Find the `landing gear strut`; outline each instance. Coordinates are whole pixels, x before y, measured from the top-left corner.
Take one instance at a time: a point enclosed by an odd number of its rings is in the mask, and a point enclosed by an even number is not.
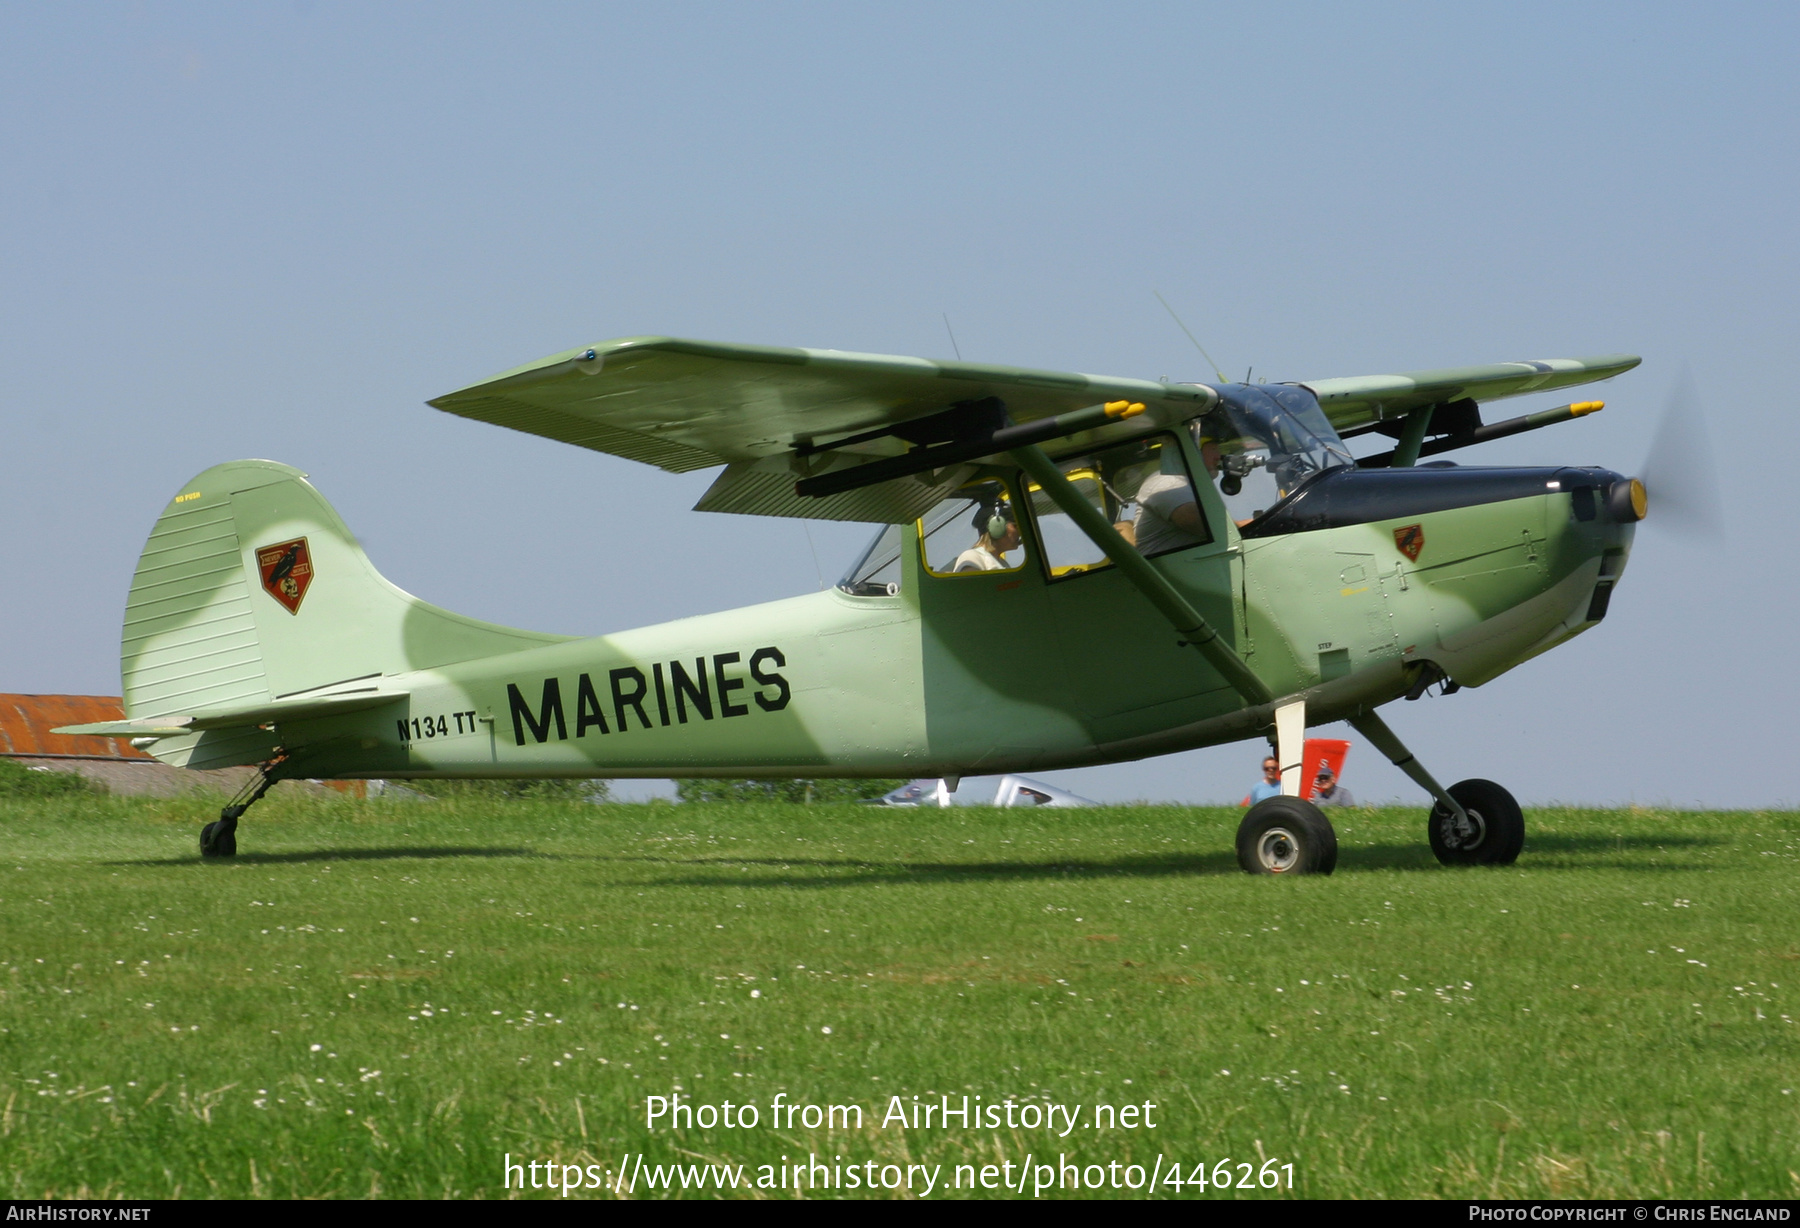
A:
[[[236,852],[235,834],[239,818],[277,782],[275,770],[288,756],[282,755],[259,766],[257,772],[222,810],[219,819],[203,826],[199,838],[202,858],[213,859],[234,857]]]
[[[1521,852],[1525,831],[1522,811],[1513,796],[1497,783],[1480,779],[1463,780],[1446,789],[1439,785],[1373,711],[1350,721],[1375,747],[1437,800],[1428,819],[1428,839],[1435,856],[1443,865],[1512,864]]]

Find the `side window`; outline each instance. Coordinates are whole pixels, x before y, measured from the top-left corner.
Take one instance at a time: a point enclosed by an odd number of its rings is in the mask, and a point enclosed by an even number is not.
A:
[[[1069,482],[1113,523],[1122,536],[1148,558],[1213,541],[1213,536],[1199,504],[1194,485],[1175,437],[1159,434],[1110,449],[1058,462]],[[1046,566],[1053,579],[1112,565],[1099,548],[1035,485],[1031,491],[1031,508],[1044,544]]]
[[[1104,554],[1068,516],[1035,484],[1031,491],[1032,510],[1045,553],[1045,563],[1052,578],[1110,565]],[[1082,458],[1060,464],[1065,476],[1079,493],[1111,519],[1116,520],[1116,501],[1109,500],[1091,458]]]
[[[1014,571],[1023,567],[1025,554],[1011,490],[998,479],[985,479],[969,484],[930,510],[918,523],[925,568],[932,575],[942,576],[999,571]]]

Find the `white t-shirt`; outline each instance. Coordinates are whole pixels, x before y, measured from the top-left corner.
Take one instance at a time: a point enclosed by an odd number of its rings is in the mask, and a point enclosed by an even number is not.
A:
[[[977,545],[966,550],[957,557],[952,570],[956,573],[978,571],[1006,570],[1010,567],[1003,559]]]
[[[1136,497],[1140,507],[1135,536],[1137,547],[1146,557],[1206,541],[1204,537],[1189,532],[1175,525],[1171,518],[1182,506],[1196,504],[1196,498],[1192,486],[1186,478],[1178,475],[1158,473],[1147,478],[1138,489]]]

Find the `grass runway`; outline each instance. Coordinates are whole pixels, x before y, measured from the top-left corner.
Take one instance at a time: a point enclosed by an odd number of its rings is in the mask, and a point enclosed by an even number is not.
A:
[[[194,838],[218,802],[81,797],[0,803],[0,1196],[11,1197],[506,1197],[504,1160],[590,1166],[607,1184],[578,1196],[697,1196],[703,1191],[618,1188],[620,1165],[747,1164],[741,1197],[796,1197],[793,1187],[755,1188],[758,1169],[815,1155],[836,1166],[942,1165],[933,1198],[1008,1193],[950,1186],[958,1166],[1113,1165],[1165,1197],[1800,1197],[1800,814],[1529,810],[1526,851],[1515,868],[1443,870],[1425,847],[1422,808],[1339,813],[1340,867],[1329,879],[1257,880],[1238,872],[1232,850],[1237,810],[1123,806],[1082,811],[900,810],[847,806],[328,801],[273,795],[245,819],[235,863],[201,864]],[[937,1104],[1081,1105],[1076,1129],[882,1125],[891,1100]],[[646,1099],[678,1090],[690,1105],[758,1104],[757,1128],[645,1127]],[[1292,1191],[1187,1185],[1225,1160],[1293,1165]],[[861,1106],[863,1126],[771,1121],[776,1095],[793,1104]],[[1093,1127],[1091,1107],[1148,1104],[1155,1127]],[[871,1190],[798,1190],[809,1198]]]

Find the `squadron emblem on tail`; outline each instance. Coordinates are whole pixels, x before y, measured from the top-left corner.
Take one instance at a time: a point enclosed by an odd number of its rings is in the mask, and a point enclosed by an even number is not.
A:
[[[263,588],[292,614],[296,615],[314,574],[305,537],[257,549],[256,554]]]

